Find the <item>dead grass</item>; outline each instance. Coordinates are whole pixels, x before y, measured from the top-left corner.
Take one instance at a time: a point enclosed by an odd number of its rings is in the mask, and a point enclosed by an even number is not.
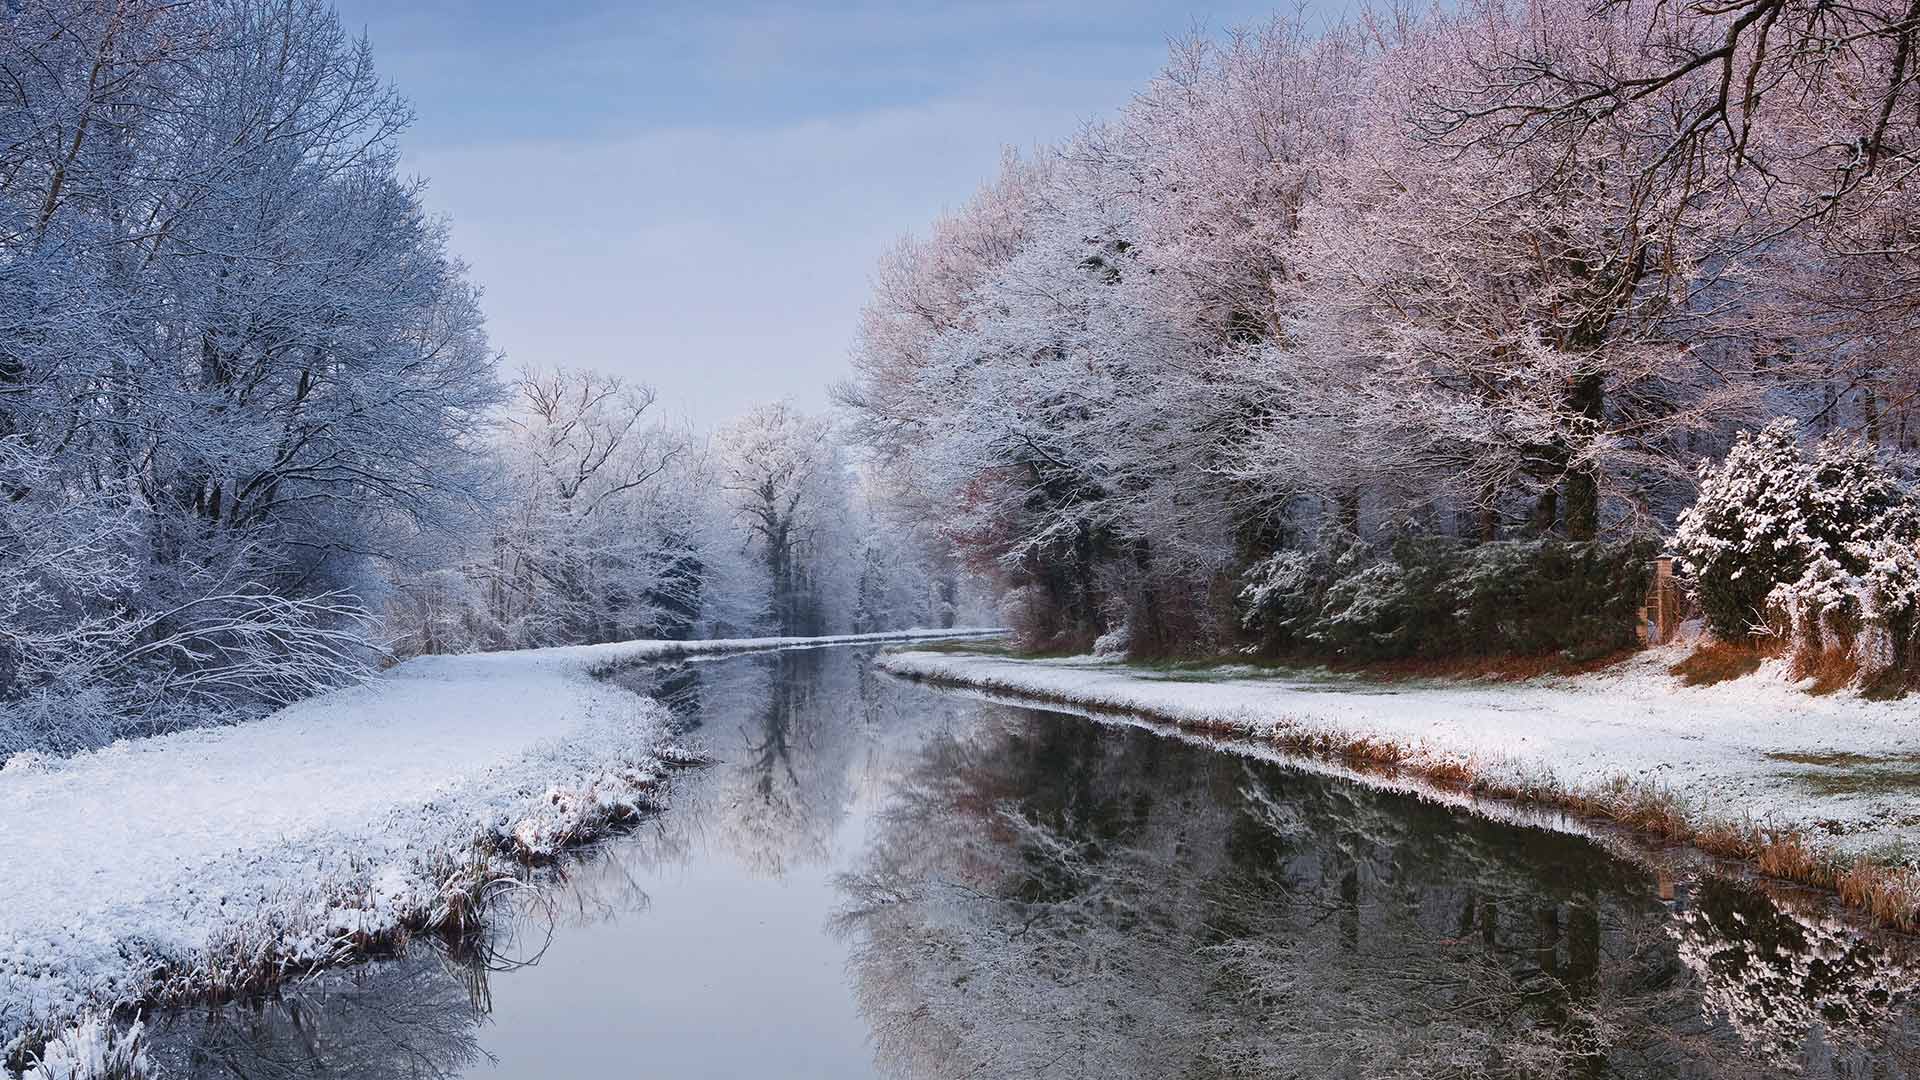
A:
[[[1891,870],[1862,858],[1838,875],[1834,886],[1845,903],[1868,912],[1876,919],[1884,923],[1912,929],[1916,910],[1920,910],[1920,873],[1913,870]]]
[[[1344,661],[1314,654],[1253,656],[1229,654],[1172,660],[1130,660],[1129,666],[1159,671],[1202,673],[1213,667],[1251,667],[1284,671],[1318,667],[1343,675],[1354,675],[1385,683],[1444,679],[1518,682],[1548,676],[1569,676],[1594,673],[1625,662],[1636,653],[1629,649],[1578,660],[1557,653],[1533,656],[1471,656],[1436,658],[1408,658],[1386,661]]]
[[[1512,801],[1550,806],[1583,819],[1605,822],[1655,840],[1688,845],[1714,857],[1746,863],[1763,876],[1834,892],[1845,905],[1865,913],[1879,925],[1906,932],[1920,931],[1920,872],[1906,866],[1860,858],[1845,864],[1809,843],[1804,833],[1796,829],[1767,828],[1749,821],[1733,821],[1700,814],[1670,791],[1651,785],[1619,778],[1595,790],[1572,790],[1549,787],[1524,789],[1505,783],[1479,781],[1467,785],[1473,793]],[[1450,762],[1438,770],[1426,770],[1442,787],[1459,788],[1461,766]]]
[[[1847,751],[1815,752],[1782,751],[1766,753],[1766,757],[1771,760],[1797,764],[1839,768],[1846,768],[1877,764],[1889,761],[1905,759],[1870,756]],[[1920,761],[1920,754],[1914,757]]]
[[[1768,637],[1737,641],[1709,641],[1699,646],[1683,660],[1669,668],[1670,672],[1689,686],[1713,685],[1752,674],[1767,660],[1777,656],[1783,651],[1779,639]]]
[[[1795,654],[1791,670],[1795,680],[1811,680],[1812,684],[1807,689],[1809,693],[1820,695],[1830,694],[1853,685],[1860,679],[1861,667],[1851,649],[1841,650],[1802,651]]]

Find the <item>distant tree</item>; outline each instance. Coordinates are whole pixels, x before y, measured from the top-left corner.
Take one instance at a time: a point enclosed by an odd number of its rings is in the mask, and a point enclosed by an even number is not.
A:
[[[819,598],[811,592],[809,556],[845,510],[848,476],[828,420],[803,413],[783,400],[755,408],[733,422],[718,437],[721,480],[767,569],[771,585],[771,608],[776,626],[783,635],[815,632],[824,622]]]

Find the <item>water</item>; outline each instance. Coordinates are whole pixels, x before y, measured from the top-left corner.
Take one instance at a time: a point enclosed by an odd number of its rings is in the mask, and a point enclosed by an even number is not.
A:
[[[564,884],[511,897],[486,948],[458,955],[419,945],[405,958],[311,980],[273,999],[159,1018],[155,1054],[171,1075],[294,1077],[1537,1077],[1920,1077],[1920,1017],[1907,941],[1858,935],[1805,900],[1775,899],[1737,881],[1654,872],[1576,836],[1497,823],[1429,802],[1168,737],[901,683],[872,672],[868,650],[822,649],[645,669],[624,680],[663,699],[718,763],[679,778],[668,813],[573,865]]]

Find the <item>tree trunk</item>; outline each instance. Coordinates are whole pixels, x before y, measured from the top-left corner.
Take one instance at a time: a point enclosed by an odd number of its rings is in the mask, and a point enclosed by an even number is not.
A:
[[[1593,539],[1598,531],[1599,509],[1599,479],[1597,462],[1586,461],[1578,464],[1567,476],[1567,496],[1565,512],[1566,531],[1570,538],[1583,541]],[[1603,378],[1596,372],[1581,377],[1576,384],[1570,403],[1579,417],[1597,431],[1604,414],[1605,387]]]

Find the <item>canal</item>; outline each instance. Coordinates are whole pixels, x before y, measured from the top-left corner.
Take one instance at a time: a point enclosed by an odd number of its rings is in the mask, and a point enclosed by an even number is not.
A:
[[[154,1018],[151,1054],[167,1076],[248,1077],[1367,1077],[1920,1077],[1920,1009],[1909,941],[1857,932],[1819,907],[1708,873],[1660,873],[1585,836],[1494,821],[1453,806],[1134,727],[1002,704],[894,680],[873,669],[871,647],[798,650],[636,669],[618,679],[672,708],[681,740],[713,761],[676,777],[668,811],[569,864],[561,881],[504,895],[487,942],[458,950],[418,943],[402,957],[305,981],[272,998]]]

